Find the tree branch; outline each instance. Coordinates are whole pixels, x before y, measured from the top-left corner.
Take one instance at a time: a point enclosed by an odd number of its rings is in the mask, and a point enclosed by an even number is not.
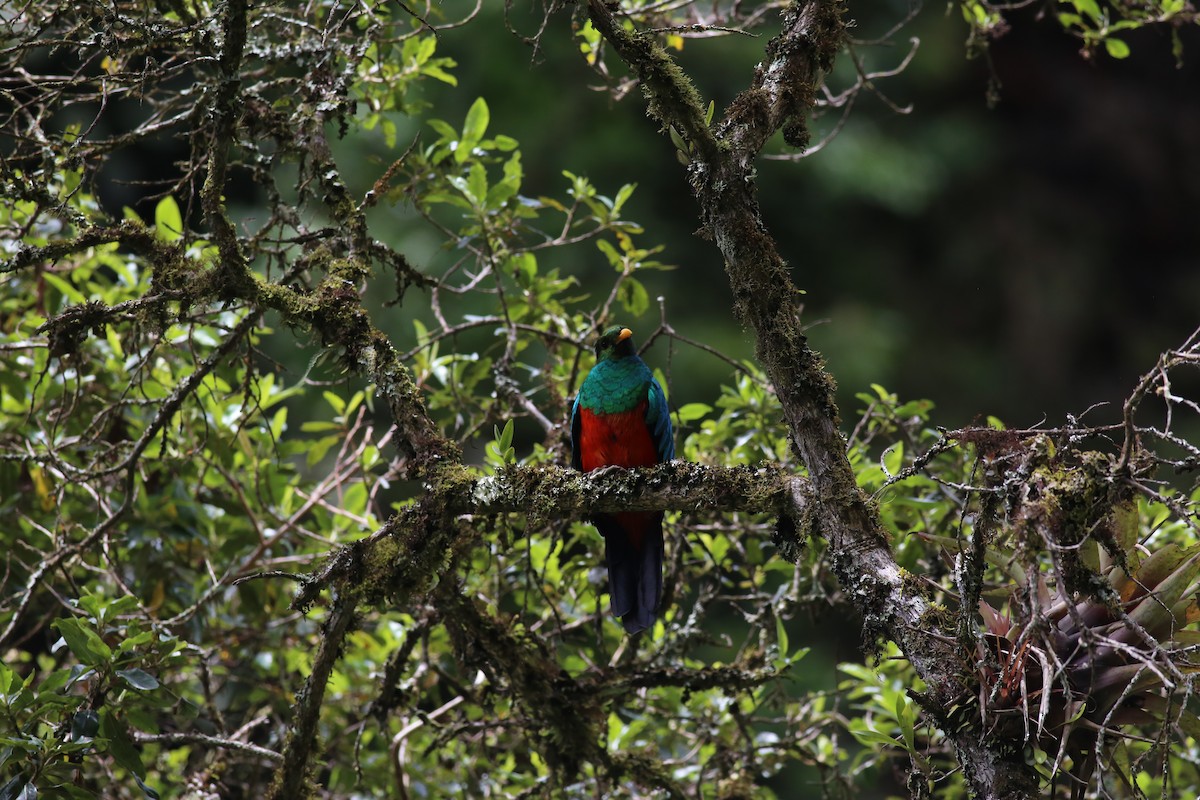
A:
[[[321,640],[313,660],[311,672],[297,698],[295,714],[289,726],[281,763],[267,795],[270,800],[286,800],[310,796],[310,792],[304,790],[309,772],[316,736],[316,730],[326,686],[334,665],[341,652],[344,639],[349,632],[356,612],[355,604],[342,596],[335,600],[332,612],[324,627]]]
[[[281,760],[280,754],[272,750],[251,743],[239,741],[235,739],[218,737],[194,732],[179,732],[160,734],[149,734],[134,732],[133,739],[140,744],[163,744],[170,745],[201,744],[211,747],[227,749],[254,755],[272,762],[277,762]]]
[[[493,476],[473,477],[465,471],[458,481],[444,474],[432,490],[369,536],[337,551],[298,591],[292,606],[301,610],[311,605],[322,591],[329,588],[356,594],[364,605],[386,597],[404,597],[436,583],[448,568],[446,556],[458,538],[453,517],[524,513],[534,520],[582,518],[598,512],[670,510],[746,511],[777,515],[791,523],[780,527],[775,540],[782,554],[795,554],[807,536],[812,509],[818,504],[809,481],[772,468],[720,467],[677,461],[645,470],[610,469],[587,474],[556,466],[526,467],[510,466]]]
[[[873,504],[857,487],[840,428],[833,381],[802,330],[797,288],[760,216],[752,165],[766,141],[780,128],[789,144],[802,148],[808,139],[803,118],[814,102],[815,92],[844,38],[843,9],[838,0],[811,0],[789,4],[783,12],[781,33],[768,44],[766,61],[757,68],[751,87],[737,96],[713,131],[721,146],[710,149],[693,121],[702,111],[696,94],[667,53],[647,36],[624,31],[601,0],[589,0],[589,17],[641,80],[651,114],[664,125],[687,131],[695,143],[688,172],[703,223],[724,256],[738,319],[756,333],[756,353],[775,388],[798,455],[822,501],[812,509],[814,531],[829,540],[832,565],[845,591],[863,613],[867,640],[883,635],[897,642],[929,688],[922,704],[957,748],[966,779],[979,798],[1037,797],[1038,777],[1011,742],[991,742],[977,719],[952,719],[947,712],[971,689],[970,660],[954,636],[953,622],[903,578]]]

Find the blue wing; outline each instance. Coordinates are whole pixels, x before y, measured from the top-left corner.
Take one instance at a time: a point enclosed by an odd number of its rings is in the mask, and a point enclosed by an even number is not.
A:
[[[664,392],[657,380],[652,378],[649,383],[648,394],[648,404],[645,418],[657,451],[659,463],[673,460],[675,452],[674,441],[669,409]]]
[[[571,446],[571,464],[577,471],[582,471],[582,455],[580,449],[580,429],[581,419],[579,398],[578,394],[573,404],[571,414],[570,442]]]

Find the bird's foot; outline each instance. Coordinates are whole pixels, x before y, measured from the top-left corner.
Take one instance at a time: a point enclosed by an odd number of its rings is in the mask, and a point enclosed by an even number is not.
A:
[[[607,465],[593,470],[589,473],[589,477],[594,478],[604,478],[614,474],[618,471],[624,470],[626,468],[616,465]]]

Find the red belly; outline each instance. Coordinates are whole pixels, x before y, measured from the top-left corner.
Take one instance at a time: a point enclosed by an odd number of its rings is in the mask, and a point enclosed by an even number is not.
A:
[[[658,454],[645,420],[647,402],[643,401],[634,410],[617,414],[596,415],[585,408],[580,408],[580,440],[579,445],[582,469],[585,473],[604,466],[636,467],[653,465],[659,462]]]

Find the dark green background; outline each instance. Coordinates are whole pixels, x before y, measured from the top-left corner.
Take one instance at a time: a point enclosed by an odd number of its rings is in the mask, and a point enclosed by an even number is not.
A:
[[[869,93],[860,98],[845,129],[824,151],[799,163],[760,162],[763,214],[804,290],[812,339],[841,385],[846,418],[859,404],[848,398],[874,381],[907,397],[928,397],[938,403],[937,423],[953,427],[991,413],[1016,426],[1059,421],[1100,401],[1119,402],[1162,350],[1180,343],[1199,323],[1200,95],[1194,35],[1178,69],[1165,31],[1145,31],[1129,37],[1134,56],[1119,63],[1101,52],[1090,62],[1079,55],[1079,43],[1037,16],[1041,6],[1013,15],[1014,28],[990,47],[990,71],[1000,83],[1000,103],[988,109],[989,59],[965,57],[966,28],[958,8],[929,4],[889,48],[861,48],[868,61],[888,68],[902,60],[910,35],[921,38],[917,54],[903,75],[878,84],[896,105],[913,107],[903,116]],[[498,2],[470,25],[442,33],[438,52],[456,58],[459,87],[431,87],[432,114],[458,125],[476,95],[488,98],[493,131],[520,139],[527,174],[524,195],[563,194],[562,168],[588,175],[610,197],[624,181],[639,184],[626,213],[646,226],[645,242],[666,244],[662,259],[680,269],[644,276],[652,297],[664,294],[670,319],[679,330],[742,358],[753,346],[732,318],[720,254],[696,235],[695,207],[668,138],[656,134],[637,90],[617,104],[603,91],[588,91],[601,82],[582,60],[562,14],[551,21],[538,53],[504,31]],[[746,84],[767,40],[765,36],[688,40],[678,58],[719,111]],[[682,348],[672,360],[675,403],[710,399],[728,369],[717,360]],[[865,40],[880,35],[905,13],[902,3],[852,4],[853,35]],[[600,252],[576,247],[564,269],[602,281],[611,279]],[[405,224],[394,232],[417,258],[433,258],[429,239]],[[519,2],[513,21],[524,34],[536,31],[538,9]],[[634,327],[650,331],[658,321],[654,310]]]
[[[921,45],[904,74],[878,83],[895,105],[913,109],[902,115],[868,92],[859,99],[842,133],[820,153],[799,163],[760,161],[763,214],[806,297],[811,336],[842,388],[843,417],[851,418],[860,404],[852,396],[877,382],[907,398],[925,397],[936,401],[935,422],[953,428],[992,414],[1015,426],[1056,423],[1101,401],[1114,404],[1087,417],[1093,422],[1114,420],[1120,402],[1161,351],[1180,343],[1198,325],[1200,235],[1200,35],[1184,28],[1184,65],[1177,68],[1166,30],[1148,30],[1126,35],[1134,55],[1122,62],[1101,53],[1089,60],[1051,18],[1054,3],[1009,13],[1013,26],[982,58],[967,59],[960,8],[928,3],[888,48],[859,48],[869,65],[891,69],[901,61],[914,35]],[[502,3],[488,1],[474,22],[441,32],[437,53],[456,59],[457,88],[426,79],[419,88],[433,115],[459,127],[472,101],[484,95],[491,109],[490,131],[519,139],[526,173],[523,195],[565,197],[564,168],[589,177],[610,197],[627,181],[639,185],[624,214],[645,226],[641,245],[665,244],[661,259],[680,268],[642,275],[652,298],[662,294],[675,328],[739,358],[752,355],[752,342],[733,320],[722,263],[714,246],[696,236],[696,209],[671,144],[646,117],[640,91],[614,103],[580,55],[571,27],[582,23],[581,11],[559,13],[549,21],[538,52],[505,30]],[[771,33],[688,40],[678,58],[719,112],[747,83]],[[173,173],[183,144],[165,137],[161,149],[115,161],[104,170],[101,196],[116,214],[128,204],[153,217],[142,186]],[[352,133],[334,146],[353,192],[364,193],[417,134],[434,138],[422,121],[399,117],[396,150],[386,150],[378,132]],[[454,256],[409,208],[384,206],[372,213],[373,235],[396,243],[420,267],[434,268]],[[712,400],[729,367],[706,354],[677,346],[670,362],[674,404]],[[607,292],[613,277],[601,254],[589,244],[542,256],[598,293]],[[853,35],[865,41],[883,34],[906,14],[903,2],[852,3]],[[411,292],[402,309],[379,310],[402,348],[412,343],[411,314],[420,313],[422,298]],[[515,1],[512,24],[532,36],[541,24],[542,3]],[[250,183],[229,201],[255,217],[255,187]],[[447,0],[434,10],[454,20],[474,3]],[[641,320],[620,320],[643,333],[657,326],[656,308]],[[830,83],[840,91],[850,62],[843,57]],[[999,81],[999,103],[988,108],[989,75]],[[837,119],[836,111],[815,121],[816,139]],[[647,358],[666,368],[667,353],[655,347]]]

